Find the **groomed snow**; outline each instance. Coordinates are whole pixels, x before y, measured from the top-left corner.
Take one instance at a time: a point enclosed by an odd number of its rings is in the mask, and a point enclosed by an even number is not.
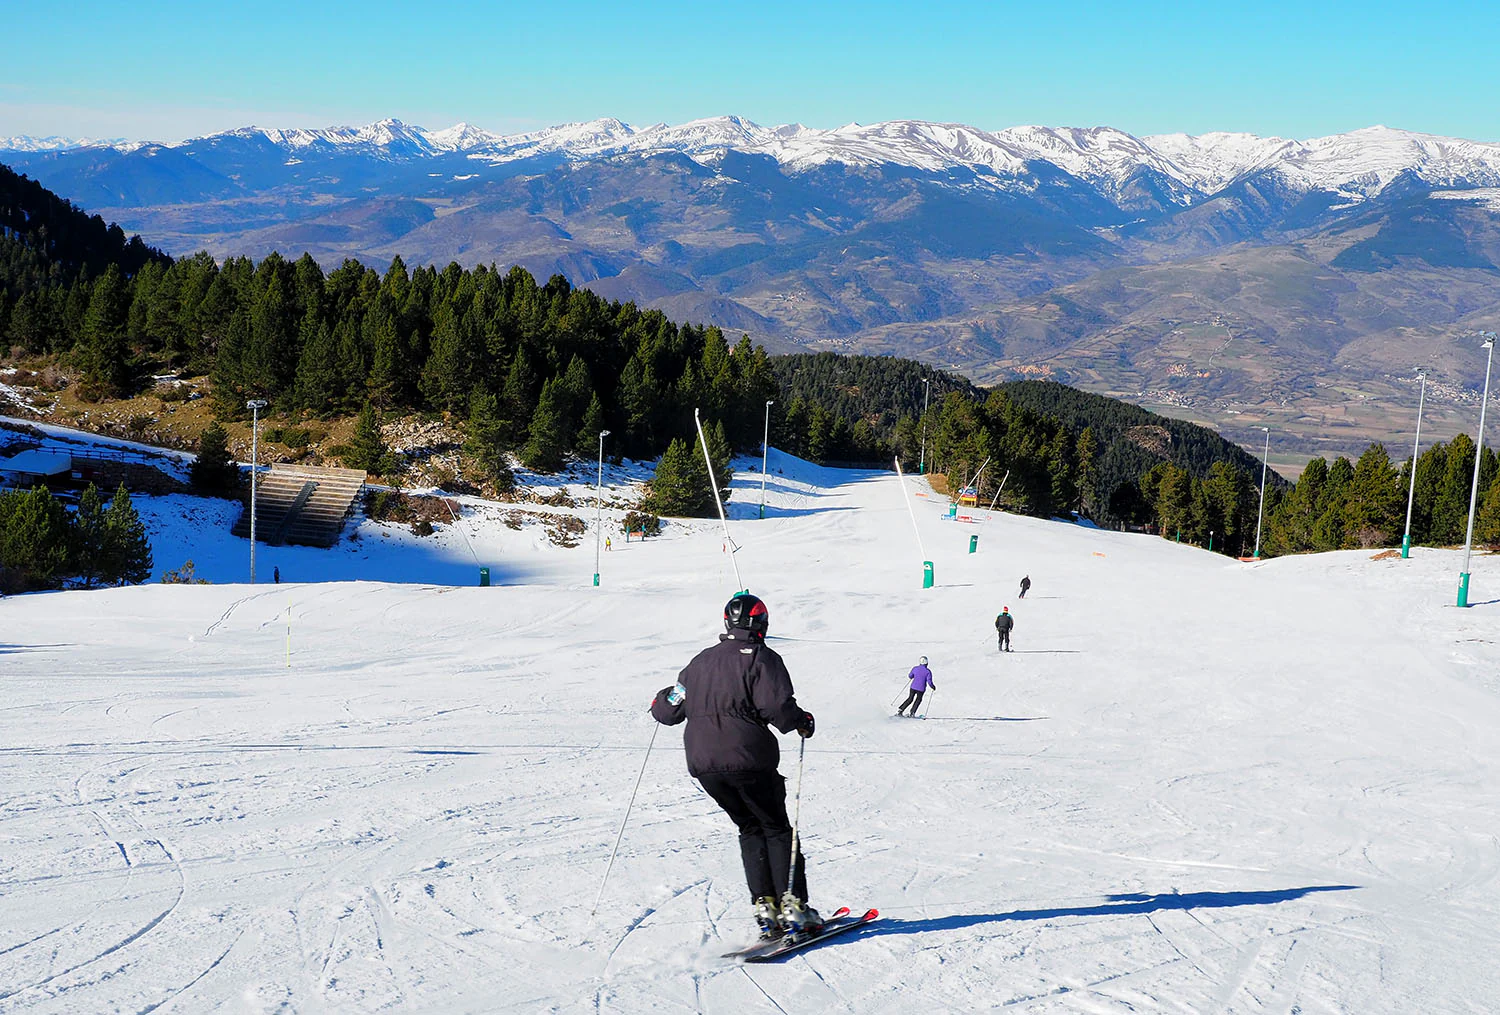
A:
[[[0,605],[0,1011],[21,1012],[959,1012],[1487,1012],[1500,985],[1499,653],[1500,565],[1477,556],[1472,610],[1452,608],[1459,555],[1420,549],[1405,563],[1353,552],[1243,564],[1154,538],[999,515],[983,527],[944,521],[935,495],[915,500],[939,586],[922,592],[916,540],[894,475],[821,470],[773,453],[767,520],[753,520],[760,479],[740,463],[731,525],[745,582],[770,603],[772,636],[819,728],[807,745],[802,818],[815,905],[879,906],[885,917],[868,931],[775,966],[735,967],[717,956],[753,934],[730,824],[685,775],[678,729],[659,733],[597,918],[588,917],[652,729],[647,702],[715,632],[734,581],[716,524],[675,525],[647,545],[614,543],[593,589],[593,539],[572,550],[475,520],[475,540],[499,587],[454,586],[474,564],[449,530],[430,542],[361,530],[368,553],[262,550],[262,575],[283,551],[283,574],[392,579],[314,584],[159,586],[14,597]],[[938,685],[927,722],[891,718],[904,673],[926,653]],[[199,552],[204,527],[172,522],[157,540],[158,563]],[[1005,604],[1017,617],[1014,654],[995,654],[991,618]],[[228,536],[204,561],[216,581],[241,568]],[[182,513],[172,501],[141,498],[158,519]],[[796,737],[786,737],[783,772],[794,774]],[[1024,602],[1013,591],[1027,572],[1036,584]]]

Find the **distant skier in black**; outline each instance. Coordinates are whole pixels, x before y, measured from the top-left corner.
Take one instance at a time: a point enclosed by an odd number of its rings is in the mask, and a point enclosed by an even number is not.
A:
[[[684,742],[688,770],[737,825],[742,859],[756,919],[764,939],[818,931],[823,924],[817,910],[807,905],[805,864],[799,848],[792,877],[792,828],[787,814],[785,781],[778,772],[779,745],[767,726],[809,737],[815,732],[814,717],[797,704],[788,672],[779,654],[764,645],[769,613],[760,598],[743,592],[729,601],[724,610],[725,631],[717,644],[699,653],[680,673],[677,685],[660,690],[650,709],[656,721],[670,726],[687,721]]]
[[[280,578],[279,567],[273,567],[273,583],[278,584],[280,583]]]
[[[1020,589],[1019,598],[1023,599],[1031,587],[1032,583],[1029,576],[1024,576],[1020,583]]]
[[[995,624],[998,634],[998,650],[1004,652],[1011,652],[1010,642],[1011,632],[1014,625],[1013,617],[1008,613],[1008,607],[1003,607],[1002,612],[995,620]]]

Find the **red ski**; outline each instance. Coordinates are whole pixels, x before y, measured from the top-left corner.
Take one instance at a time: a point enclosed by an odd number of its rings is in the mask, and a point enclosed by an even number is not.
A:
[[[736,958],[746,962],[762,962],[773,961],[869,924],[879,917],[878,909],[869,909],[862,916],[852,917],[847,907],[843,907],[830,916],[818,932],[799,936],[787,936],[772,941],[760,942],[747,948],[727,953],[725,958]]]

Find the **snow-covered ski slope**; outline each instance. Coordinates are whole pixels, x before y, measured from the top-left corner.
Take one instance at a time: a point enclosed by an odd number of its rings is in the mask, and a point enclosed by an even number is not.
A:
[[[770,603],[772,634],[819,729],[807,746],[802,814],[814,904],[881,908],[877,925],[774,966],[738,967],[718,957],[754,934],[730,823],[684,773],[679,729],[659,733],[597,918],[588,917],[652,728],[647,702],[716,631],[733,582],[716,525],[673,526],[659,542],[614,546],[593,589],[591,537],[576,551],[516,542],[494,566],[514,583],[492,588],[372,583],[143,587],[0,600],[0,1012],[971,1012],[1494,1012],[1500,991],[1500,561],[1476,557],[1472,610],[1452,608],[1459,555],[1424,549],[1404,563],[1349,552],[1244,565],[1162,540],[1000,515],[983,528],[943,520],[936,496],[915,501],[939,586],[922,592],[916,541],[894,475],[826,471],[775,456],[767,520],[753,521],[759,476],[739,473],[732,526],[746,583]],[[929,655],[938,686],[927,722],[890,717],[905,674],[920,654]],[[1014,654],[995,654],[992,618],[1006,604],[1017,617]],[[794,774],[796,737],[784,738],[783,772]],[[1036,585],[1023,602],[1013,593],[1027,572]]]

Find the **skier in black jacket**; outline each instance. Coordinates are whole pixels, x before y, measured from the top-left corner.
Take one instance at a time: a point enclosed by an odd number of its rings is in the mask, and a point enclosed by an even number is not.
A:
[[[788,671],[779,654],[764,645],[769,614],[762,600],[743,592],[730,600],[723,611],[726,630],[717,644],[700,652],[681,672],[676,686],[660,690],[650,708],[656,721],[670,726],[687,721],[684,742],[688,770],[736,824],[747,882],[763,938],[814,931],[822,925],[818,912],[807,904],[805,865],[799,848],[792,877],[792,832],[786,809],[785,781],[778,772],[779,745],[767,726],[811,738],[815,729],[813,716],[797,705]]]
[[[1004,607],[1002,613],[996,617],[995,624],[998,634],[998,643],[999,651],[1006,652],[1011,651],[1010,644],[1010,634],[1015,621],[1008,611],[1008,607]]]

